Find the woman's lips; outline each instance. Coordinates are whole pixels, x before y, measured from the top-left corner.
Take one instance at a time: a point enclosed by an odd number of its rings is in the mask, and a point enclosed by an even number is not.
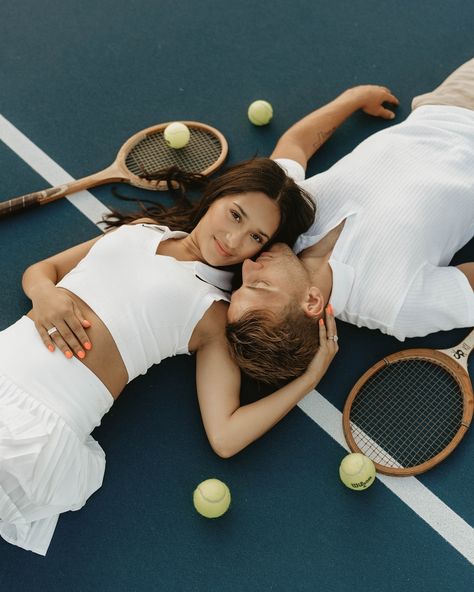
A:
[[[217,238],[215,238],[216,250],[217,248],[218,253],[223,256],[228,257],[232,256],[232,253],[228,252],[223,246]]]

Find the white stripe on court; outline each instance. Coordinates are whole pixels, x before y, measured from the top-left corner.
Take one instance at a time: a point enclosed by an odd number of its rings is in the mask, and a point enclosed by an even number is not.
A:
[[[0,113],[0,139],[13,151],[19,156],[34,170],[48,182],[52,187],[59,185],[75,180],[71,176],[4,117]],[[101,220],[103,215],[111,211],[88,191],[82,191],[65,197],[90,220],[95,224]],[[42,187],[37,190],[45,189]]]
[[[468,524],[414,477],[398,478],[378,475],[378,479],[414,511],[472,564],[474,564],[474,529]],[[0,114],[0,139],[6,144],[33,169],[54,187],[74,179]],[[343,434],[341,414],[337,409],[317,392],[313,391],[299,403],[299,407],[337,442],[348,451]],[[92,222],[97,223],[109,209],[87,191],[83,191],[67,198]]]
[[[415,477],[393,477],[377,474],[377,478],[406,504],[471,563],[474,564],[474,529],[427,488]],[[349,450],[343,434],[341,412],[328,401],[318,391],[313,391],[298,404],[303,411],[345,449]]]

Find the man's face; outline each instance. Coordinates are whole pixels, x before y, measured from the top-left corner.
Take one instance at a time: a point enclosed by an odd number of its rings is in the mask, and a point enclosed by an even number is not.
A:
[[[233,293],[228,311],[228,322],[234,322],[240,319],[243,314],[251,310],[270,310],[274,312],[279,312],[294,299],[301,297],[302,291],[307,285],[307,278],[306,273],[299,259],[288,246],[280,243],[271,247],[268,251],[264,251],[255,261],[248,259],[244,261],[242,269],[242,286]]]

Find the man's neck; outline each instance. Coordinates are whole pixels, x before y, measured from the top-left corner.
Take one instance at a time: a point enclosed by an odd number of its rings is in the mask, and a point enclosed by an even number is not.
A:
[[[343,229],[345,220],[334,228],[322,239],[314,245],[303,250],[299,255],[300,259],[307,271],[311,285],[319,287],[326,303],[328,302],[332,291],[333,280],[331,267],[329,261],[338,239]]]

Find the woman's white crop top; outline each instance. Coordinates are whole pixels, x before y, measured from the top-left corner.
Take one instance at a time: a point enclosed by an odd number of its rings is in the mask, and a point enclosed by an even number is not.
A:
[[[129,381],[148,370],[151,366],[168,357],[189,352],[188,344],[195,326],[212,303],[217,300],[230,300],[231,272],[216,269],[197,261],[179,261],[171,257],[156,254],[159,243],[171,237],[182,238],[187,233],[170,231],[167,227],[145,224],[123,225],[96,242],[85,258],[56,285],[71,291],[89,305],[105,324],[114,339],[127,370]]]

